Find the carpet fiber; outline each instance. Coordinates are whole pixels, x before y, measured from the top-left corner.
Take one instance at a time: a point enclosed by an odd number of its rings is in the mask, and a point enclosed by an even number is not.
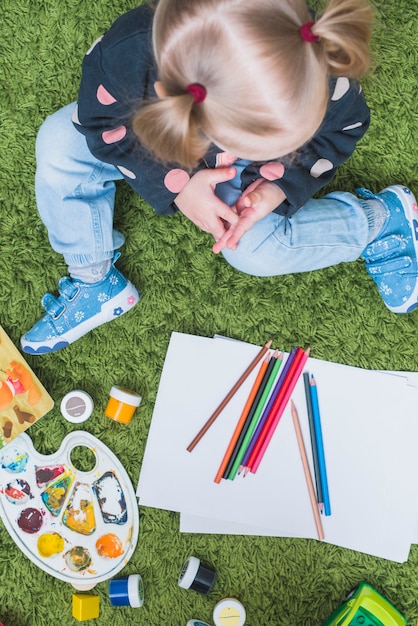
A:
[[[118,187],[116,223],[127,239],[118,267],[142,290],[142,300],[129,314],[97,330],[59,353],[27,359],[56,402],[54,409],[28,431],[40,453],[51,454],[73,427],[60,416],[59,405],[64,394],[77,387],[88,391],[96,401],[94,414],[83,426],[102,441],[119,457],[136,486],[168,341],[172,330],[211,337],[215,332],[261,345],[272,335],[276,346],[288,351],[293,345],[311,345],[311,356],[362,367],[413,370],[418,369],[418,312],[405,316],[392,315],[384,306],[361,261],[306,274],[260,279],[239,274],[211,252],[211,238],[181,216],[160,218],[123,183]],[[123,573],[141,573],[145,586],[145,604],[142,609],[112,608],[109,603],[107,583],[100,583],[94,590],[101,598],[101,615],[97,623],[115,626],[130,624],[184,626],[191,617],[210,622],[214,604],[228,594],[239,598],[247,608],[248,626],[319,626],[359,581],[366,580],[385,594],[414,625],[418,616],[418,547],[413,546],[408,562],[400,565],[311,540],[249,537],[180,535],[178,514],[142,508],[138,548]],[[1,247],[0,322],[14,342],[40,317],[40,299],[46,290],[55,291],[58,278],[67,271],[63,262],[52,250],[36,210],[34,194],[34,141],[44,117],[76,98],[82,57],[92,42],[121,14],[136,3],[74,0],[3,0],[0,18],[0,135],[1,157],[0,177]],[[417,0],[373,0],[378,14],[373,40],[374,70],[362,83],[372,111],[372,126],[349,162],[342,167],[329,189],[351,190],[366,185],[376,192],[385,185],[402,182],[418,192],[417,163],[418,102],[417,97]],[[9,626],[65,626],[76,623],[71,615],[72,588],[33,565],[16,546],[0,524],[0,621]],[[218,579],[209,597],[179,589],[176,581],[183,562],[192,553],[216,568]],[[143,401],[130,427],[115,424],[102,415],[112,384],[122,385],[142,393]]]

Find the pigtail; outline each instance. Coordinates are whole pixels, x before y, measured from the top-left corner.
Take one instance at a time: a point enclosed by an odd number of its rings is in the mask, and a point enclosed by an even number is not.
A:
[[[192,94],[186,93],[180,95],[166,97],[144,103],[134,117],[133,122],[133,129],[140,142],[146,147],[159,159],[164,162],[175,162],[189,169],[193,169],[206,152],[210,141],[201,133],[198,119],[200,116],[197,107],[202,107],[202,104],[197,104]]]
[[[369,43],[371,36],[373,13],[370,4],[365,0],[331,0],[312,28],[312,32],[320,38],[320,42],[329,68],[329,73],[335,75],[343,75],[358,78],[366,73],[370,65],[370,58]]]

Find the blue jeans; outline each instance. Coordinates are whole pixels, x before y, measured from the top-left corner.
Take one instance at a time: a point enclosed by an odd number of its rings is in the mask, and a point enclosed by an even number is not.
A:
[[[35,186],[38,211],[47,229],[51,245],[55,251],[64,255],[67,265],[84,265],[111,259],[115,250],[124,243],[124,236],[113,228],[115,182],[123,178],[117,168],[96,159],[89,150],[84,136],[74,128],[71,118],[75,106],[73,102],[46,119],[39,132],[36,145],[37,163]],[[335,192],[318,199],[309,200],[291,219],[272,213],[253,226],[242,238],[236,251],[224,250],[223,255],[232,266],[246,273],[259,276],[269,276],[308,271],[354,260],[360,256],[367,244],[368,221],[359,201],[352,193]]]

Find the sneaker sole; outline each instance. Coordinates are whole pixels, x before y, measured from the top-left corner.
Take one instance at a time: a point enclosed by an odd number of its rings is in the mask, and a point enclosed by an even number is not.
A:
[[[126,287],[116,296],[102,305],[100,312],[74,328],[53,339],[40,342],[30,342],[21,337],[21,344],[22,350],[26,353],[34,355],[43,354],[56,351],[65,347],[74,342],[95,328],[101,325],[121,316],[135,306],[140,298],[140,294],[134,285],[128,281]]]
[[[415,250],[418,251],[418,212],[416,208],[417,206],[417,202],[413,193],[407,187],[400,185],[394,185],[384,189],[383,192],[391,192],[398,196],[405,210],[405,214],[410,224],[413,235],[415,238]],[[407,303],[397,307],[391,307],[387,305],[389,310],[398,314],[405,314],[410,312],[418,306],[418,279],[416,286]],[[408,193],[404,190],[408,189]]]

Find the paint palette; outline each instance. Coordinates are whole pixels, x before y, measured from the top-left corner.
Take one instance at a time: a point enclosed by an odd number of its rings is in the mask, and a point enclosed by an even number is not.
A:
[[[139,528],[139,514],[135,493],[127,473],[118,459],[101,441],[84,431],[75,431],[66,436],[57,452],[47,456],[39,454],[34,448],[30,438],[25,432],[0,452],[0,515],[13,540],[32,562],[51,575],[72,584],[76,589],[85,590],[93,588],[97,583],[112,577],[126,565],[135,550]],[[91,462],[87,469],[79,469],[73,464],[78,452],[91,454]]]

